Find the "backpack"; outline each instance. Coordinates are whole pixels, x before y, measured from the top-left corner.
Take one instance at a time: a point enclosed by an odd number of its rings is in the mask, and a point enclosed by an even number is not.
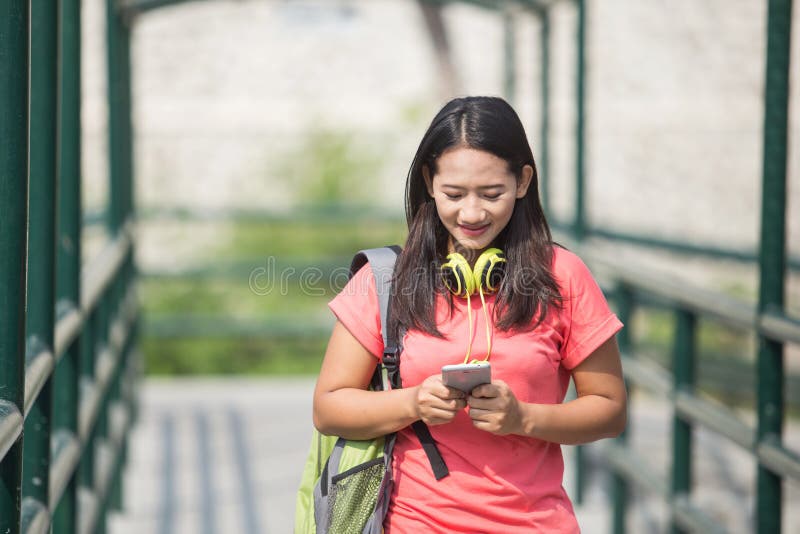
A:
[[[368,440],[348,440],[340,437],[322,435],[315,428],[296,500],[294,534],[380,534],[383,530],[383,521],[387,511],[393,483],[391,472],[392,451],[395,440],[395,433]],[[400,388],[399,369],[400,345],[387,328],[389,303],[392,292],[392,280],[395,261],[401,249],[397,246],[362,250],[354,256],[350,269],[350,278],[368,261],[374,275],[379,303],[382,336],[384,341],[384,355],[371,380],[371,389],[384,390]],[[428,428],[421,420],[411,424],[429,459],[434,475],[438,480],[448,475],[448,471]]]

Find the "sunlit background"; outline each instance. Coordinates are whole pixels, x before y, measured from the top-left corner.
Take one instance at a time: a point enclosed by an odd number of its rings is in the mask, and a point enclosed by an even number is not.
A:
[[[547,1],[549,49],[543,50],[543,18],[510,2],[504,11],[479,6],[493,2],[421,2],[410,0],[205,0],[172,5],[143,13],[133,21],[132,46],[136,266],[141,310],[142,409],[126,471],[123,510],[113,515],[110,532],[290,532],[295,491],[310,434],[310,392],[334,319],[326,305],[343,283],[342,273],[357,250],[405,241],[404,184],[416,147],[434,114],[450,97],[462,95],[504,95],[520,114],[540,169],[547,213],[559,243],[588,248],[690,295],[716,295],[753,306],[757,301],[763,159],[767,2],[742,0],[586,1],[585,114],[585,240],[576,240],[578,56],[576,1]],[[109,190],[105,0],[83,0],[83,256],[87,263],[98,255],[105,240]],[[751,455],[706,429],[695,434],[693,503],[731,532],[753,532],[755,517],[755,465]],[[757,344],[755,331],[727,327],[710,313],[697,321],[697,394],[753,422]],[[795,321],[800,314],[800,15],[795,4],[791,64],[786,220],[788,252],[785,310]],[[641,299],[627,321],[628,346],[639,361],[671,378],[676,311],[659,295]],[[673,414],[668,396],[633,388],[629,442],[669,483]],[[585,449],[585,497],[577,512],[585,532],[610,532],[610,479],[599,446]],[[785,349],[786,446],[800,451],[800,347],[789,342]],[[633,485],[628,523],[633,532],[665,532],[670,512],[660,498]],[[795,479],[786,479],[783,500],[783,532],[800,531],[800,493]],[[619,312],[616,268],[589,262]],[[570,459],[565,483],[575,499],[575,467]]]

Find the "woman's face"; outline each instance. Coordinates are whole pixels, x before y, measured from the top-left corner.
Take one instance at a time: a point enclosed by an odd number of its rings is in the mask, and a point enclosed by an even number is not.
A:
[[[524,166],[520,180],[511,173],[505,160],[485,151],[464,147],[456,147],[446,151],[437,159],[437,173],[431,177],[429,168],[424,167],[423,172],[429,195],[434,199],[439,217],[450,234],[449,250],[479,253],[488,248],[510,220],[516,200],[525,196],[534,171],[530,165]]]

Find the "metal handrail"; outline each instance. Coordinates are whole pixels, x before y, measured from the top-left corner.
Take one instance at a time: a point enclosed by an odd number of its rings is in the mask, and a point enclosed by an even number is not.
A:
[[[695,285],[689,281],[681,279],[672,274],[649,267],[645,270],[632,264],[629,260],[614,259],[601,253],[594,246],[583,244],[577,244],[571,247],[589,264],[621,283],[629,286],[639,292],[655,296],[668,302],[673,306],[713,319],[722,324],[737,329],[755,331],[779,342],[800,342],[800,320],[772,311],[759,315],[754,304],[718,291],[709,290]]]
[[[50,532],[51,520],[51,516],[50,512],[45,504],[34,498],[30,497],[23,498],[21,509],[21,523],[25,534],[47,534]]]
[[[80,461],[82,447],[78,437],[72,433],[65,430],[60,430],[53,433],[51,439],[53,452],[50,470],[49,507],[53,512],[60,501],[63,494]]]
[[[45,347],[38,351],[36,355],[29,359],[26,364],[25,373],[24,406],[24,413],[26,417],[46,382],[50,377],[55,367],[55,359],[51,350]]]
[[[17,440],[22,432],[24,420],[22,415],[15,404],[6,400],[0,399],[0,459],[2,459]]]

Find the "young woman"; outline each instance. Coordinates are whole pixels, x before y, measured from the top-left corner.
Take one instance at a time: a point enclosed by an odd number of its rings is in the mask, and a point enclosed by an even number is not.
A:
[[[626,397],[615,333],[623,326],[610,309],[587,268],[576,255],[554,244],[541,207],[535,162],[522,125],[514,110],[501,98],[469,97],[452,100],[437,114],[422,140],[409,171],[406,188],[406,208],[409,236],[396,266],[390,326],[402,334],[401,377],[403,388],[390,391],[367,391],[370,379],[383,350],[377,299],[369,264],[360,270],[330,305],[337,318],[314,393],[314,424],[322,432],[361,440],[397,431],[393,468],[394,487],[385,526],[386,533],[447,532],[579,532],[572,506],[562,486],[563,464],[560,444],[576,444],[619,435],[626,423]],[[492,382],[465,392],[443,385],[441,367],[473,359],[490,361]],[[409,425],[419,419],[427,424],[449,470],[449,476],[437,481],[416,435]],[[460,261],[477,270],[492,269],[491,274],[465,292],[453,275],[453,264]],[[576,385],[577,399],[563,403],[570,376]]]

